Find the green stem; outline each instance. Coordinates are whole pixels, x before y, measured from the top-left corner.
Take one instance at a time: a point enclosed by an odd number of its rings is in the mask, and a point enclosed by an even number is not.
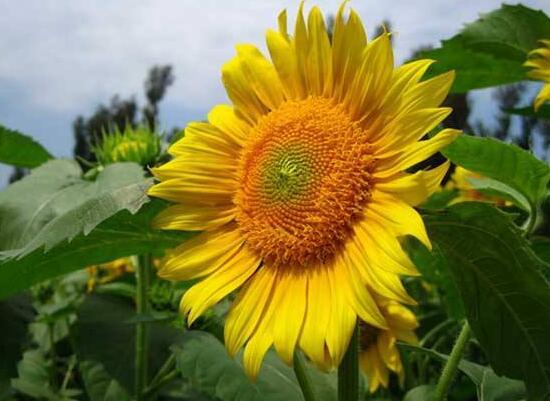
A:
[[[160,382],[166,376],[167,376],[174,367],[176,363],[175,355],[172,352],[155,376],[151,381],[149,384],[149,387],[155,387],[159,381]]]
[[[454,345],[450,355],[444,367],[436,387],[435,394],[435,401],[445,401],[448,389],[454,377],[466,346],[470,338],[471,331],[468,323],[466,320]]]
[[[165,385],[177,378],[179,373],[178,371],[174,370],[167,374],[156,383],[155,384],[148,387],[143,391],[143,397],[144,399],[148,399],[150,397]]]
[[[135,355],[135,393],[137,401],[146,400],[143,393],[148,381],[148,348],[149,344],[148,331],[148,323],[141,321],[136,324]],[[143,315],[149,312],[149,306],[147,296],[150,281],[151,263],[151,255],[143,255],[138,257],[138,262],[136,270],[136,282],[137,286],[136,297],[136,311],[138,315]]]
[[[311,383],[310,378],[306,370],[304,359],[303,355],[299,351],[295,351],[294,358],[294,365],[293,363],[294,371],[302,391],[305,401],[314,401],[315,399]]]
[[[358,355],[359,351],[358,338],[358,326],[356,326],[347,350],[338,370],[338,401],[358,401],[359,397],[359,366]]]

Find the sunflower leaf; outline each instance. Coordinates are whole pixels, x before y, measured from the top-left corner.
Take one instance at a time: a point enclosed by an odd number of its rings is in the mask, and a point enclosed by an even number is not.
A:
[[[79,234],[72,241],[59,244],[46,253],[41,249],[37,249],[21,258],[9,259],[0,262],[0,300],[23,290],[39,282],[92,265],[108,262],[120,257],[150,252],[155,253],[162,253],[164,249],[175,246],[185,239],[191,237],[191,233],[155,230],[150,227],[152,218],[164,207],[164,203],[160,201],[153,201],[143,206],[138,213],[133,216],[128,210],[123,210],[101,223],[87,235]]]
[[[107,375],[118,385],[108,384],[115,387],[116,393],[132,393],[134,388],[134,377],[135,333],[135,323],[130,323],[135,314],[134,302],[124,297],[93,294],[88,295],[77,311],[77,319],[71,330],[71,336],[79,361],[89,361],[101,363],[104,370],[103,381]],[[158,371],[169,355],[169,347],[176,342],[181,335],[178,330],[166,324],[155,322],[149,325],[150,333],[149,364],[152,372]],[[88,381],[85,386],[89,387],[92,383]],[[100,392],[101,388],[96,388],[96,392]]]
[[[53,158],[53,157],[45,148],[30,137],[0,125],[0,163],[3,163],[19,167],[34,168]]]
[[[240,362],[230,357],[221,342],[212,335],[201,331],[189,331],[184,334],[181,345],[174,346],[174,351],[179,369],[184,376],[195,383],[198,390],[225,401],[302,401],[303,397],[299,385],[292,369],[284,364],[273,352],[269,352],[263,362],[263,366],[256,383],[251,382],[246,376]],[[314,369],[309,369],[308,373],[312,382],[316,401],[330,401],[335,399],[335,382],[330,375],[320,373]]]
[[[427,228],[435,248],[445,256],[449,269],[462,297],[467,318],[478,341],[485,351],[495,373],[525,381],[530,400],[541,400],[550,396],[550,346],[546,338],[550,330],[550,286],[541,273],[543,263],[534,253],[518,228],[512,223],[507,215],[487,204],[475,202],[467,202],[450,207],[446,212],[434,213],[426,216]]]
[[[10,186],[0,193],[0,251],[4,251],[3,257],[20,257],[44,246],[46,251],[63,240],[70,240],[80,233],[88,233],[98,224],[119,211],[125,209],[135,213],[148,199],[144,192],[152,183],[151,179],[146,179],[140,166],[133,163],[122,163],[109,165],[99,173],[93,182],[81,178],[82,171],[76,162],[68,160],[53,160],[36,169],[28,176]]]
[[[506,192],[511,199],[515,199],[515,203],[522,208],[529,206],[529,211],[534,219],[540,205],[547,193],[547,187],[550,181],[550,167],[530,153],[514,145],[507,144],[492,138],[481,138],[468,135],[462,135],[442,151],[445,156],[456,164],[481,175],[495,180],[508,186],[511,190]]]
[[[465,26],[460,33],[449,39],[443,41],[441,47],[423,52],[420,56],[424,58],[429,58],[437,61],[428,71],[427,76],[434,76],[450,70],[455,70],[456,78],[451,91],[456,92],[465,92],[469,90],[511,83],[526,79],[526,70],[523,66],[529,52],[539,46],[538,40],[550,37],[550,19],[543,11],[531,9],[522,5],[503,5],[501,8],[483,15],[476,21]]]

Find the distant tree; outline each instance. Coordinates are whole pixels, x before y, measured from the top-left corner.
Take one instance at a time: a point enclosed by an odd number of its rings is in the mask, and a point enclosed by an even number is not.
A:
[[[520,83],[517,84],[498,87],[494,93],[493,91],[493,97],[499,107],[499,111],[497,115],[497,126],[493,132],[493,136],[501,140],[509,140],[512,136],[511,130],[512,116],[504,111],[507,109],[512,109],[518,106],[522,99],[525,88],[524,84]]]
[[[19,167],[15,167],[12,171],[12,172],[9,178],[9,182],[10,184],[15,182],[21,179],[27,175],[29,171],[28,169],[23,168]]]
[[[149,72],[149,74],[145,82],[145,94],[147,99],[147,103],[143,109],[143,116],[145,121],[153,131],[154,130],[157,122],[158,114],[158,104],[165,94],[168,87],[173,84],[175,78],[172,71],[172,66],[168,65],[163,66],[154,66]]]

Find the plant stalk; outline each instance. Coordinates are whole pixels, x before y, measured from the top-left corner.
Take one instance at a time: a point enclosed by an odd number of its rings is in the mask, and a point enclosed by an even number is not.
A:
[[[341,363],[338,369],[338,401],[358,401],[359,397],[359,366],[358,355],[359,351],[358,338],[358,325],[356,325],[347,350]]]
[[[296,350],[294,354],[294,365],[293,363],[294,371],[296,376],[302,392],[305,401],[315,401],[312,385],[309,376],[307,372],[303,355],[297,350]]]
[[[450,355],[444,367],[436,387],[435,394],[435,401],[442,401],[446,400],[447,393],[448,389],[454,378],[466,346],[470,338],[471,333],[469,324],[466,320],[454,345]]]
[[[141,401],[145,400],[144,393],[148,380],[148,369],[149,327],[147,322],[140,321],[136,324],[135,349],[135,394],[137,401]],[[151,264],[151,255],[146,254],[138,257],[138,261],[136,269],[136,282],[137,286],[136,297],[136,311],[138,315],[143,315],[149,313],[149,305],[147,296],[150,282]]]

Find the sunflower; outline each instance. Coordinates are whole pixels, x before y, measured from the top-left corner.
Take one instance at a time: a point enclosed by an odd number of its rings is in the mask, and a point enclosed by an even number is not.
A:
[[[388,328],[382,329],[372,326],[364,322],[359,323],[359,340],[360,350],[359,363],[361,368],[368,378],[369,389],[371,393],[376,391],[380,385],[387,388],[389,381],[389,372],[397,373],[401,386],[404,379],[404,370],[396,344],[397,340],[413,344],[417,344],[417,338],[414,332],[418,325],[415,315],[407,308],[397,302],[382,298],[379,302],[379,307],[386,320]]]
[[[437,189],[449,163],[431,169],[408,174],[408,170],[451,142],[461,132],[447,128],[428,140],[419,140],[452,112],[449,108],[440,107],[453,81],[453,72],[420,81],[432,60],[418,60],[395,69],[389,32],[368,43],[360,18],[353,10],[345,19],[343,4],[336,15],[332,39],[328,35],[320,9],[313,7],[306,22],[300,6],[293,35],[288,35],[285,11],[280,14],[278,31],[267,31],[267,41],[271,62],[253,45],[238,45],[236,57],[223,66],[222,79],[233,106],[218,105],[208,114],[208,122],[189,123],[183,138],[170,147],[171,161],[151,171],[160,182],[152,187],[148,194],[175,202],[154,219],[157,228],[204,231],[166,254],[157,273],[163,278],[173,280],[203,279],[184,294],[180,307],[191,325],[197,317],[236,289],[240,289],[225,322],[225,344],[231,356],[244,346],[244,366],[250,377],[255,378],[265,354],[272,344],[282,359],[291,365],[297,346],[319,367],[327,370],[341,363],[358,318],[372,326],[387,330],[388,324],[373,296],[377,294],[406,303],[412,303],[398,276],[419,274],[401,247],[399,238],[411,234],[430,247],[423,221],[414,207]]]
[[[91,266],[87,268],[88,275],[87,286],[87,291],[91,293],[97,284],[104,284],[114,280],[129,272],[135,272],[134,264],[130,258],[120,258],[104,264]]]
[[[545,82],[535,100],[534,105],[535,110],[538,110],[544,102],[550,100],[550,39],[546,40],[541,40],[542,47],[534,50],[529,53],[529,59],[523,64],[527,67],[533,68],[528,74],[529,77]]]

